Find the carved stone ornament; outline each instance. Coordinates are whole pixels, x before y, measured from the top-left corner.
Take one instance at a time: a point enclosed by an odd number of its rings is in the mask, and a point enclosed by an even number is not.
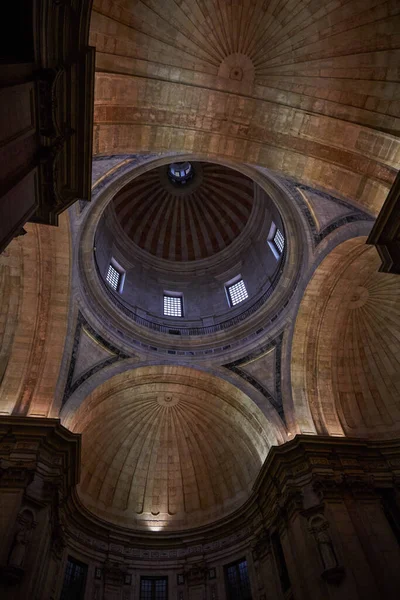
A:
[[[361,473],[359,474],[343,474],[343,483],[347,488],[351,490],[352,494],[357,497],[362,497],[360,496],[368,497],[375,496],[374,481],[374,477],[370,474]]]
[[[336,498],[341,497],[341,492],[339,486],[340,480],[332,475],[325,476],[321,475],[317,475],[313,477],[312,486],[315,493],[321,502],[326,498]]]
[[[20,488],[25,489],[33,480],[35,472],[35,466],[24,463],[19,466],[16,464],[6,460],[0,459],[0,487],[7,488]]]
[[[106,561],[104,568],[104,574],[105,584],[117,587],[121,587],[124,582],[126,573],[122,565],[111,561]]]
[[[266,532],[262,532],[262,534],[257,538],[253,547],[253,557],[255,561],[260,560],[266,556],[270,549],[270,540],[269,536]]]
[[[197,585],[202,584],[206,581],[207,573],[207,566],[204,560],[198,563],[192,564],[185,573],[185,577],[187,581],[189,586]]]

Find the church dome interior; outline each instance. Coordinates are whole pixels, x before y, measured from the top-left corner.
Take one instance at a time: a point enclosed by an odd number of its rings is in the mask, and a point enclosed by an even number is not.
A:
[[[3,20],[10,34],[0,70],[0,600],[398,600],[400,579],[400,3],[395,0],[297,0],[34,0],[13,0]]]
[[[285,254],[285,230],[279,210],[269,194],[249,177],[236,170],[217,163],[194,161],[190,163],[171,163],[146,171],[121,188],[107,205],[97,227],[94,240],[95,265],[108,295],[125,310],[130,309],[133,318],[149,327],[158,325],[160,330],[175,335],[200,335],[234,323],[233,319],[273,292],[282,272]],[[191,166],[191,179],[184,186],[170,181],[168,173],[173,164],[186,164]]]
[[[212,256],[227,247],[241,234],[249,219],[253,208],[254,194],[252,181],[241,173],[220,165],[209,163],[181,163],[189,165],[192,176],[185,186],[170,181],[169,172],[176,162],[172,164],[150,171],[135,179],[129,187],[125,188],[114,197],[112,204],[118,223],[123,231],[131,241],[147,252],[161,259],[176,261],[195,261]]]

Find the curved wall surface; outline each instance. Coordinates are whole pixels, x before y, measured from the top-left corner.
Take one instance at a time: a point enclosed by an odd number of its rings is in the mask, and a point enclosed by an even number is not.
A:
[[[400,425],[399,379],[400,367],[398,348],[400,339],[400,277],[378,272],[379,258],[374,248],[366,245],[363,237],[346,241],[333,250],[317,269],[305,292],[296,321],[292,355],[292,379],[294,403],[309,403],[318,432],[334,435],[380,437],[393,437],[399,433]]]
[[[135,530],[150,531],[171,531],[192,529],[221,518],[243,504],[249,494],[270,447],[280,439],[280,432],[264,415],[249,397],[229,383],[209,374],[185,367],[171,366],[152,366],[135,369],[113,377],[92,392],[70,419],[63,420],[75,432],[82,433],[82,471],[79,493],[86,506],[101,518]]]
[[[114,259],[124,272],[123,288],[114,294],[115,298],[142,318],[172,328],[201,328],[224,322],[241,313],[277,283],[283,261],[272,241],[273,231],[277,228],[285,235],[281,217],[275,204],[261,188],[239,172],[217,164],[194,162],[194,179],[188,184],[195,187],[193,192],[177,188],[177,197],[166,193],[167,183],[160,183],[168,166],[162,166],[138,176],[115,197],[107,207],[97,229],[95,239],[95,259],[104,281],[110,264]],[[171,256],[166,261],[160,246],[160,256],[152,257],[156,251],[149,250],[133,236],[128,236],[121,226],[126,216],[137,231],[147,231],[151,238],[159,242],[168,234],[168,249],[183,244],[183,225],[190,227],[185,234],[197,247],[200,237],[210,250],[205,256],[199,255],[197,260],[182,261]],[[249,298],[238,307],[230,307],[225,284],[240,276],[245,284]],[[183,300],[183,317],[176,319],[163,315],[163,292],[181,293]],[[142,197],[139,192],[143,186],[151,198],[143,201],[148,203],[148,212],[138,209],[134,200],[142,204]],[[232,207],[242,206],[235,218],[241,226],[235,233],[230,225]],[[156,222],[151,215],[150,206],[159,210]],[[126,197],[128,204],[120,212],[116,211]],[[213,252],[213,236],[226,246],[216,244]],[[208,204],[220,212],[214,214],[207,209]],[[212,228],[215,222],[220,234]],[[161,212],[166,214],[161,225]],[[191,212],[185,207],[193,204]],[[226,203],[221,202],[221,192]],[[171,212],[172,222],[167,221]],[[198,184],[196,177],[202,177]],[[169,209],[163,209],[165,202]],[[162,226],[163,232],[156,230]]]

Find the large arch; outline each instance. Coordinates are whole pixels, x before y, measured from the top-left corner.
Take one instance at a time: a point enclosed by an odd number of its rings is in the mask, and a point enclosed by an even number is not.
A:
[[[294,406],[299,421],[308,404],[315,423],[317,434],[375,437],[394,437],[400,430],[400,279],[396,276],[378,272],[379,260],[375,248],[365,245],[365,238],[355,238],[342,243],[327,256],[317,269],[307,287],[296,319],[292,350],[291,374]]]
[[[10,414],[46,417],[56,415],[58,410],[52,410],[67,331],[67,321],[70,285],[70,238],[68,213],[62,213],[58,228],[34,224],[26,224],[27,235],[15,238],[0,258],[0,410],[1,414]]]
[[[254,402],[241,390],[229,382],[204,371],[180,365],[146,365],[124,371],[109,378],[90,393],[76,411],[64,411],[63,424],[71,430],[82,434],[82,475],[79,489],[80,497],[89,509],[102,518],[128,528],[150,530],[179,530],[199,526],[228,514],[245,502],[270,448],[283,442],[283,436],[277,420],[268,419]]]

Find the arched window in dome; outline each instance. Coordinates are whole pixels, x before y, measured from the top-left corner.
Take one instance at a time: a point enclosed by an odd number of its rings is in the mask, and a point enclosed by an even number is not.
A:
[[[176,162],[178,163],[173,163],[168,166],[168,174],[171,181],[178,184],[184,184],[192,178],[194,173],[192,165],[190,162]]]

